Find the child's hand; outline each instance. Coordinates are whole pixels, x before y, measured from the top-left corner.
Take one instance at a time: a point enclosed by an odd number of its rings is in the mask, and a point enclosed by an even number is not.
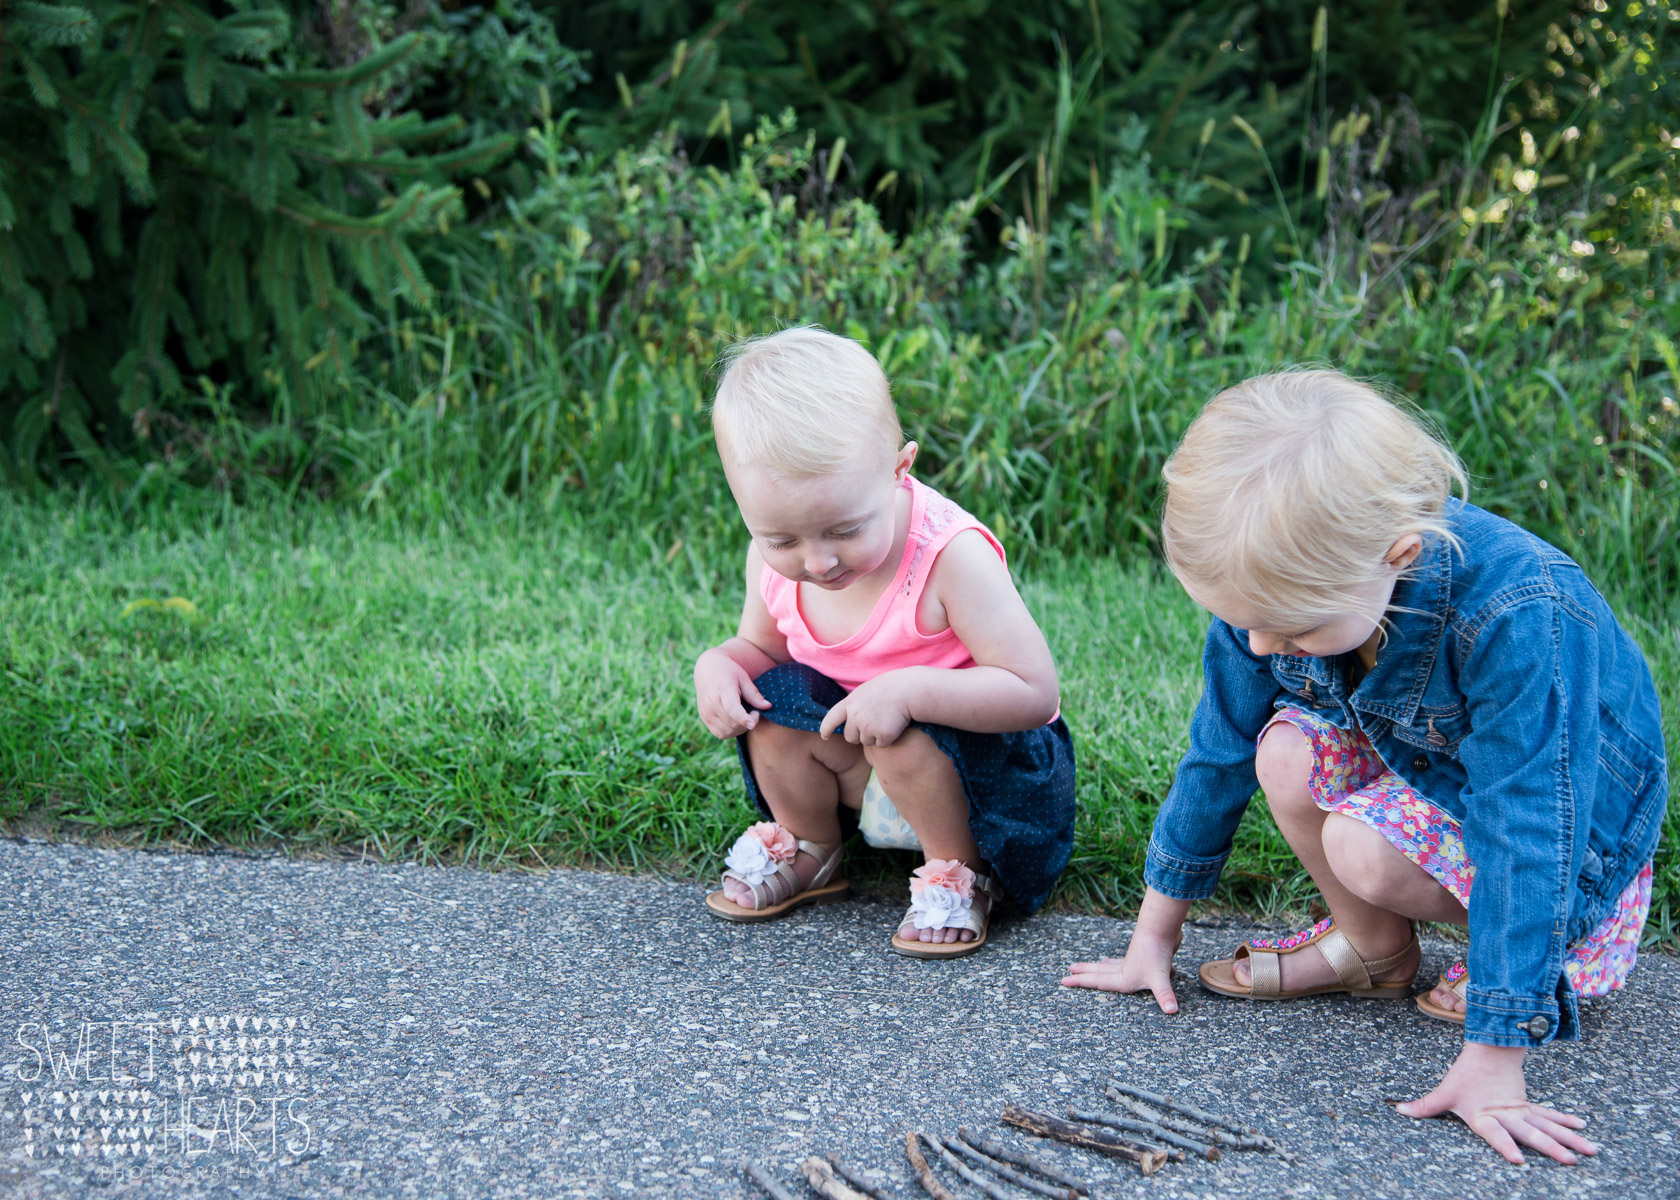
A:
[[[1526,1051],[1520,1047],[1499,1047],[1467,1042],[1442,1082],[1424,1098],[1399,1105],[1396,1110],[1407,1117],[1430,1118],[1451,1111],[1513,1164],[1523,1164],[1519,1142],[1568,1165],[1577,1163],[1577,1155],[1596,1155],[1597,1147],[1575,1131],[1585,1126],[1584,1119],[1527,1102],[1522,1065]]]
[[[759,710],[771,708],[771,703],[764,698],[745,669],[718,647],[701,654],[695,665],[694,675],[699,713],[707,729],[719,739],[734,738],[756,727],[759,720]]]
[[[1134,934],[1123,960],[1104,958],[1096,962],[1073,963],[1069,974],[1060,981],[1063,986],[1088,988],[1126,993],[1149,990],[1163,1013],[1173,1014],[1179,1007],[1171,983],[1171,966],[1176,947],[1174,943]]]
[[[912,719],[910,707],[912,689],[908,671],[890,671],[863,683],[829,710],[819,729],[820,735],[826,740],[844,723],[844,740],[853,744],[865,746],[890,746],[904,731]]]

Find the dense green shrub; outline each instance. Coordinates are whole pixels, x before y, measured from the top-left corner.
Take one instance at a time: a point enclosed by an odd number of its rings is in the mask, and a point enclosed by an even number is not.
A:
[[[461,143],[461,118],[430,120],[388,106],[386,92],[422,59],[424,40],[410,32],[337,67],[308,61],[289,45],[286,10],[261,0],[224,11],[204,0],[165,0],[140,7],[99,0],[84,5],[0,0],[0,405],[0,457],[8,472],[30,475],[66,441],[76,455],[103,464],[107,451],[180,430],[180,408],[198,389],[187,372],[249,382],[272,370],[283,401],[304,406],[314,399],[305,366],[323,358],[345,359],[373,315],[399,299],[425,304],[432,290],[408,243],[445,226],[460,201],[447,176],[484,167],[510,148],[509,136]]]

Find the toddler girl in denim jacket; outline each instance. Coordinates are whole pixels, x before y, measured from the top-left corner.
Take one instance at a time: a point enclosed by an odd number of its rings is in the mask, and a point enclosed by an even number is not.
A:
[[[743,343],[732,352],[713,404],[713,426],[728,482],[751,539],[745,555],[745,603],[736,635],[699,656],[694,673],[699,714],[713,735],[736,739],[748,796],[765,817],[735,842],[708,911],[724,921],[759,922],[844,895],[848,883],[837,875],[843,837],[869,793],[888,796],[926,857],[910,884],[912,904],[889,941],[894,952],[917,958],[961,957],[984,945],[992,901],[1006,889],[1027,913],[1041,905],[1072,854],[1075,766],[1070,735],[1059,714],[1058,677],[1045,639],[1016,591],[996,538],[978,520],[910,475],[918,445],[903,440],[885,374],[859,343],[816,328],[796,328]]]
[[[1578,1117],[1527,1103],[1522,1064],[1528,1048],[1579,1036],[1577,999],[1623,987],[1636,957],[1668,789],[1658,702],[1644,657],[1592,584],[1569,557],[1511,523],[1451,496],[1468,488],[1458,458],[1406,412],[1366,385],[1329,370],[1255,377],[1213,398],[1167,464],[1163,538],[1167,562],[1190,596],[1214,615],[1204,648],[1205,689],[1192,720],[1190,745],[1155,823],[1145,867],[1146,896],[1124,960],[1074,964],[1066,985],[1153,992],[1163,1011],[1176,1011],[1169,972],[1189,903],[1211,895],[1257,782],[1281,831],[1320,890],[1331,916],[1287,938],[1253,940],[1199,969],[1203,986],[1226,995],[1268,1001],[1340,991],[1373,998],[1406,998],[1421,962],[1415,920],[1468,924],[1469,949],[1416,1004],[1428,1015],[1463,1024],[1465,1044],[1441,1083],[1399,1111],[1420,1118],[1451,1111],[1514,1163],[1524,1145],[1566,1163],[1595,1152]]]

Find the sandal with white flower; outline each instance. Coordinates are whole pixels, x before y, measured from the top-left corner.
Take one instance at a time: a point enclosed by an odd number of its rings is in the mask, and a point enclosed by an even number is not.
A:
[[[736,880],[750,888],[755,904],[751,909],[731,901],[722,890],[707,895],[706,906],[717,918],[738,923],[756,923],[777,919],[804,905],[828,903],[843,898],[850,888],[847,879],[833,879],[841,860],[841,846],[826,849],[813,841],[795,839],[792,833],[775,822],[757,822],[736,841],[727,856],[724,878]],[[801,890],[794,860],[802,850],[820,864],[810,883]]]
[[[1462,959],[1452,964],[1444,974],[1440,976],[1434,990],[1445,990],[1450,992],[1462,1002],[1468,985],[1467,965]],[[1416,1004],[1421,1011],[1434,1018],[1458,1024],[1465,1024],[1465,1011],[1452,1009],[1434,1002],[1431,993],[1421,993],[1416,998]]]
[[[1415,932],[1406,946],[1396,954],[1380,960],[1365,961],[1329,917],[1309,928],[1277,939],[1253,939],[1238,946],[1232,959],[1204,962],[1198,970],[1202,986],[1221,994],[1256,1000],[1276,1000],[1344,992],[1359,998],[1400,999],[1410,995],[1416,972],[1402,980],[1376,982],[1374,978],[1400,968],[1410,956],[1421,953]],[[1337,982],[1311,987],[1282,990],[1280,961],[1282,956],[1302,951],[1314,946],[1336,974]],[[1235,964],[1244,957],[1250,961],[1250,982],[1245,984],[1235,976]]]
[[[896,930],[891,940],[892,949],[903,956],[927,959],[948,959],[972,954],[982,948],[986,941],[991,907],[998,893],[998,886],[991,877],[979,875],[959,860],[931,859],[914,871],[911,883],[912,903],[898,927],[912,926],[919,930],[934,929],[967,930],[975,935],[972,941],[928,942],[905,939]],[[976,891],[983,894],[976,905]]]

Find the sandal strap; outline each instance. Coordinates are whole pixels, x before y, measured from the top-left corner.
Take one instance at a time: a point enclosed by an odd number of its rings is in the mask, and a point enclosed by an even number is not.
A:
[[[1284,949],[1243,943],[1235,956],[1249,958],[1251,994],[1258,997],[1273,998],[1282,995],[1281,957],[1315,946],[1335,973],[1342,986],[1350,990],[1365,991],[1374,986],[1372,977],[1400,965],[1418,944],[1415,930],[1409,943],[1395,954],[1379,960],[1364,961],[1346,936],[1331,922],[1326,928],[1310,939]]]
[[[830,881],[840,865],[842,844],[838,844],[831,849],[825,849],[818,844],[801,838],[796,844],[798,850],[809,854],[819,862],[819,868],[806,889],[821,887]]]
[[[763,883],[753,884],[731,869],[726,869],[722,876],[737,880],[750,890],[754,898],[754,908],[760,910],[784,902],[800,892],[823,886],[835,875],[842,858],[840,844],[829,850],[809,840],[800,839],[796,843],[797,850],[809,854],[819,862],[819,869],[804,889],[800,888],[797,873],[792,860],[778,864],[774,873],[765,877]]]

